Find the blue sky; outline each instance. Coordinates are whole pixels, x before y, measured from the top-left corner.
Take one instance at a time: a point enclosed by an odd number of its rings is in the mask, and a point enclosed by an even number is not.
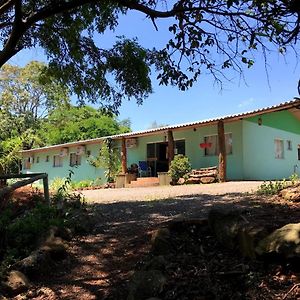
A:
[[[145,100],[144,104],[139,106],[133,101],[124,101],[120,109],[119,119],[130,118],[133,130],[147,129],[155,121],[159,124],[174,124],[205,119],[234,113],[247,111],[291,100],[297,95],[297,83],[300,77],[300,67],[297,63],[295,56],[289,53],[284,57],[276,51],[268,55],[268,68],[269,84],[262,55],[257,52],[255,65],[249,69],[245,69],[244,75],[246,83],[234,72],[226,73],[232,80],[228,82],[224,81],[222,90],[214,84],[213,77],[203,74],[191,90],[181,92],[175,87],[158,86],[155,80],[157,74],[152,74],[154,93]],[[108,32],[103,36],[97,38],[99,43],[109,45],[114,41],[116,36],[124,35],[128,37],[137,37],[144,47],[163,46],[170,37],[167,29],[169,21],[157,21],[159,30],[155,31],[152,22],[139,13],[131,13],[127,16],[121,18],[116,33]],[[10,63],[23,65],[30,60],[45,60],[42,49],[33,49],[22,52],[15,57],[11,59]]]

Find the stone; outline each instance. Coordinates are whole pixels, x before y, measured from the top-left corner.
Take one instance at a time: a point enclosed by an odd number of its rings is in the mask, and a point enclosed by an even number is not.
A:
[[[199,184],[200,182],[200,178],[195,178],[191,177],[187,179],[185,183],[188,184]]]
[[[51,259],[58,260],[65,258],[67,255],[67,248],[65,244],[61,238],[60,237],[50,236],[43,244],[40,248],[40,250],[48,252],[50,255]]]
[[[167,228],[162,228],[157,230],[152,234],[151,241],[153,254],[158,255],[163,255],[168,254],[170,253],[172,249],[172,245],[170,239],[170,230]]]
[[[177,184],[181,185],[185,184],[185,179],[183,178],[179,178]]]
[[[185,232],[191,228],[191,227],[200,228],[208,225],[208,219],[206,218],[177,218],[179,219],[175,219],[171,220],[168,224],[168,227],[171,232],[173,231],[178,233]]]
[[[295,187],[293,188],[288,188],[281,191],[280,194],[284,199],[289,200],[296,202],[299,202],[300,200],[300,189],[299,187]]]
[[[13,265],[13,268],[23,273],[31,279],[33,279],[38,278],[41,274],[45,274],[50,271],[51,266],[53,262],[51,259],[50,253],[47,251],[41,249],[37,249],[39,250],[34,251],[27,257],[18,262]]]
[[[256,252],[258,255],[262,255],[275,254],[286,259],[293,259],[295,258],[300,259],[300,223],[288,224],[274,231],[269,235],[263,239],[259,242],[256,248]]]
[[[242,226],[246,223],[242,215],[242,211],[236,210],[226,210],[218,208],[214,208],[209,211],[208,218],[208,222],[211,229],[215,234],[218,241],[227,248],[234,249],[238,247],[238,234]]]
[[[70,241],[71,241],[71,240],[73,236],[72,230],[69,228],[64,227],[60,227],[60,229],[59,227],[56,233],[56,237],[57,236],[63,239],[63,240]]]
[[[241,227],[238,233],[238,248],[243,257],[246,257],[252,259],[256,259],[256,253],[255,249],[261,239],[265,237],[268,234],[265,228],[263,227],[252,225],[246,225],[245,227]]]
[[[129,294],[127,300],[145,300],[152,297],[155,297],[161,293],[166,283],[166,278],[161,271],[155,270],[150,270],[148,271],[137,271],[133,276],[130,282],[129,287]]]
[[[95,225],[97,221],[97,217],[91,214],[87,214],[82,212],[83,211],[77,211],[79,212],[74,212],[70,217],[70,219],[72,223],[72,225],[71,225],[74,230],[74,233],[77,234],[87,234],[92,232],[95,227]]]
[[[202,177],[201,176],[200,181],[202,184],[207,184],[214,183],[216,181],[216,177],[208,176],[204,176],[206,177]]]
[[[147,270],[158,270],[163,271],[165,270],[168,263],[164,256],[160,255],[158,256],[154,256],[151,260],[146,263],[144,269]]]
[[[11,270],[13,271],[10,271],[5,282],[3,282],[2,287],[3,290],[10,296],[15,296],[26,291],[29,287],[30,283],[27,277],[22,273],[18,271],[14,270]]]

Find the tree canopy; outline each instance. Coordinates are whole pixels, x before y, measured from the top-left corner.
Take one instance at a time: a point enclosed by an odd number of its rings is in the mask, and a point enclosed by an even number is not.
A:
[[[45,121],[38,132],[45,144],[49,145],[58,144],[75,141],[95,138],[129,132],[130,130],[130,121],[128,120],[118,121],[115,116],[106,114],[89,106],[84,106],[78,107],[74,106],[70,106],[63,109],[59,108],[53,111]]]
[[[300,5],[298,0],[178,0],[174,1],[156,0],[106,0],[102,1],[90,0],[2,0],[0,4],[0,42],[2,46],[0,53],[0,67],[22,49],[38,46],[44,48],[50,63],[51,71],[72,89],[80,98],[95,101],[100,99],[102,104],[116,110],[124,97],[134,98],[140,103],[152,90],[150,78],[151,66],[157,71],[158,83],[176,85],[182,90],[189,88],[205,70],[209,71],[216,80],[222,80],[225,70],[231,68],[241,72],[242,66],[251,67],[254,62],[254,51],[262,51],[266,58],[269,45],[275,45],[280,52],[284,54],[289,46],[295,45],[299,38],[300,18]],[[173,35],[163,49],[147,49],[140,45],[137,40],[130,40],[124,37],[119,39],[112,48],[106,48],[95,42],[95,33],[103,34],[107,30],[114,30],[118,24],[118,18],[131,10],[141,12],[153,23],[153,27],[157,28],[156,19],[170,19],[169,31]]]
[[[35,134],[40,125],[40,123],[52,110],[69,102],[69,90],[54,78],[44,77],[43,74],[47,67],[46,65],[40,62],[33,61],[23,67],[13,66],[8,64],[4,65],[0,71],[0,121],[1,127],[0,140],[17,137],[23,139],[23,149],[30,149],[36,140]]]

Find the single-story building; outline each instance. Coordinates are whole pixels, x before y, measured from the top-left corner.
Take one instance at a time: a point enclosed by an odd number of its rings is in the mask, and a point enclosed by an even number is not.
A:
[[[146,162],[151,169],[149,176],[156,177],[159,172],[167,172],[170,162],[176,154],[183,154],[188,157],[194,169],[218,166],[221,179],[234,180],[264,180],[288,178],[291,174],[300,172],[300,99],[296,98],[291,101],[253,111],[226,116],[217,118],[174,125],[117,135],[67,143],[22,151],[22,173],[47,172],[50,181],[57,177],[66,177],[70,169],[74,170],[73,181],[92,180],[99,178],[105,183],[104,170],[92,166],[89,162],[89,157],[97,157],[104,140],[110,139],[112,146],[118,149],[122,159],[122,172],[126,174],[128,167],[141,161]]]

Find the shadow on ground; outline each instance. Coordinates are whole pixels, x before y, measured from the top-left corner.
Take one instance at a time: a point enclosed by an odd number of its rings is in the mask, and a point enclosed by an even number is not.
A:
[[[126,202],[119,202],[107,204],[94,204],[89,206],[97,220],[94,230],[90,234],[78,237],[71,242],[69,250],[70,255],[68,259],[57,265],[53,272],[36,283],[39,288],[44,287],[34,299],[127,299],[127,283],[135,267],[145,256],[149,251],[149,241],[152,232],[174,218],[201,218],[206,217],[209,210],[213,207],[220,207],[226,209],[238,208],[247,210],[249,217],[258,218],[276,228],[286,223],[299,222],[300,216],[299,205],[290,205],[276,201],[270,201],[263,197],[245,194],[233,193],[214,196],[204,194],[189,196],[183,196],[170,199],[150,201]]]

